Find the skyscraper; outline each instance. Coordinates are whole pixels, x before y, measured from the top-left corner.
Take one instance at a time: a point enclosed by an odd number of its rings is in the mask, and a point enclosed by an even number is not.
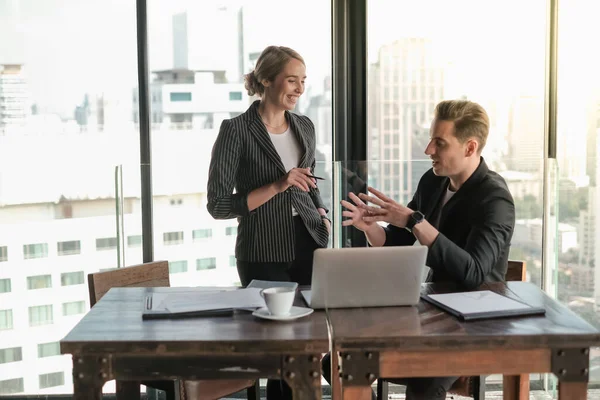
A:
[[[226,71],[227,81],[232,82],[242,82],[244,55],[242,8],[233,6],[224,6],[216,7],[202,4],[200,1],[195,7],[173,16],[173,69],[203,70],[221,70]]]
[[[418,151],[413,151],[415,136],[423,136],[423,126],[430,123],[436,104],[443,98],[444,82],[444,74],[442,65],[438,64],[432,40],[420,38],[403,38],[380,48],[378,62],[370,67],[370,116],[373,121],[369,123],[370,146],[369,155],[371,160],[382,160],[376,168],[371,162],[369,174],[384,192],[403,202],[411,198],[416,188],[415,176],[419,176],[430,167],[426,162],[413,162],[418,159],[427,160],[420,145]],[[420,171],[412,171],[415,167]]]

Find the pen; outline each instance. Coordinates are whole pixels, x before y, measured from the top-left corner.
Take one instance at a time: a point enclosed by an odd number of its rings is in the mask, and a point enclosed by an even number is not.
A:
[[[321,177],[310,175],[306,175],[310,178],[316,179],[319,180],[324,180],[326,179]]]

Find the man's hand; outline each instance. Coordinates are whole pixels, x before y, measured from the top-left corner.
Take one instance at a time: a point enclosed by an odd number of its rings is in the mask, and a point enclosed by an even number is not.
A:
[[[396,202],[379,191],[369,186],[368,191],[374,195],[373,197],[363,193],[359,195],[364,202],[368,202],[376,205],[379,207],[365,206],[365,213],[362,219],[366,223],[373,223],[379,221],[383,221],[398,227],[401,228],[405,228],[409,218],[413,211],[409,208],[402,205]]]
[[[367,215],[367,210],[368,206],[357,196],[353,193],[349,193],[349,197],[354,204],[351,203],[345,200],[342,200],[341,203],[346,210],[341,213],[343,217],[351,218],[342,221],[342,226],[353,226],[360,230],[364,232],[368,230],[374,223],[365,220],[365,216]]]

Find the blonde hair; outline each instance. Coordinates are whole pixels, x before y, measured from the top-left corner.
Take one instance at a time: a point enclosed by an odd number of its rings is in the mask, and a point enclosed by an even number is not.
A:
[[[290,48],[282,46],[269,46],[262,51],[258,59],[254,70],[244,76],[245,86],[249,96],[257,94],[262,97],[266,88],[262,84],[262,80],[274,81],[277,75],[283,70],[285,66],[292,58],[296,59],[305,64],[303,58],[294,50]]]
[[[483,107],[476,103],[466,100],[447,100],[439,103],[436,107],[434,113],[435,120],[449,121],[454,122],[455,129],[454,134],[462,144],[471,138],[475,138],[479,144],[479,154],[485,146],[489,132],[489,118]]]

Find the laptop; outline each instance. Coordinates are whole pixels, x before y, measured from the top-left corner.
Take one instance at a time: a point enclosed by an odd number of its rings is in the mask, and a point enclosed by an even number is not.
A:
[[[423,281],[428,247],[424,246],[397,246],[395,247],[369,247],[361,248],[317,249],[314,253],[313,270],[311,290],[303,290],[302,294],[308,305],[313,309],[388,306],[410,306],[419,303],[420,289]]]

